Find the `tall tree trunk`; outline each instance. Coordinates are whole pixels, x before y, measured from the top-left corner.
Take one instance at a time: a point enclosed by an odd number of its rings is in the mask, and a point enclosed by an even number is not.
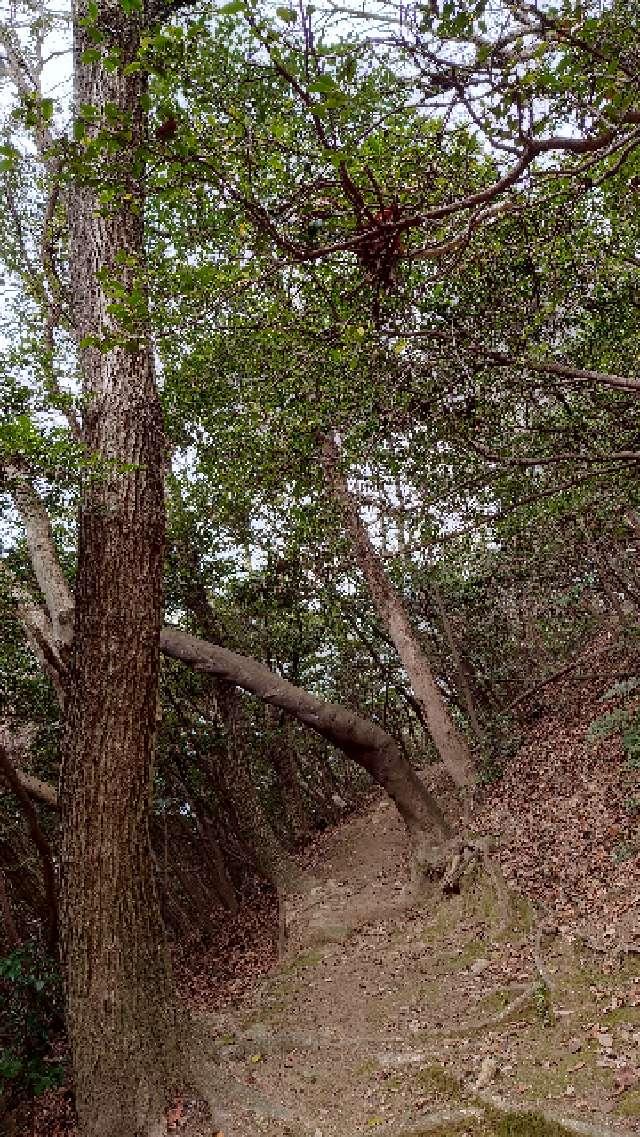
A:
[[[118,0],[102,0],[97,20],[111,49],[119,52],[118,68],[108,72],[95,58],[85,3],[79,3],[74,20],[74,97],[76,118],[91,137],[101,130],[116,131],[121,146],[89,180],[80,176],[69,197],[71,291],[83,376],[84,409],[83,442],[96,467],[85,483],[80,509],[74,643],[66,710],[61,788],[63,943],[68,1014],[78,1115],[83,1137],[153,1137],[166,1131],[163,1110],[179,1052],[173,986],[154,880],[149,830],[162,605],[165,445],[144,296],[143,185],[140,152],[146,136],[145,77],[130,65],[137,57],[141,29],[138,14],[125,14]],[[132,309],[119,325],[110,311],[109,280],[131,300]],[[100,204],[100,189],[110,190],[109,204]]]
[[[321,444],[321,458],[328,486],[340,510],[346,530],[350,538],[355,559],[367,582],[379,617],[397,652],[404,667],[441,760],[455,784],[460,788],[470,787],[475,780],[475,768],[466,739],[457,729],[433,674],[429,661],[415,634],[402,599],[388,578],[359,514],[357,504],[348,488],[346,479],[340,468],[340,453],[332,435],[325,435]]]

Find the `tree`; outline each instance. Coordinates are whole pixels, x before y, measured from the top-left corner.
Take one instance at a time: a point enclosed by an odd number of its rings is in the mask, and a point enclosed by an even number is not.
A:
[[[640,382],[631,371],[637,318],[628,299],[635,286],[637,223],[623,193],[636,192],[639,117],[633,12],[624,4],[563,4],[561,13],[525,5],[446,4],[441,15],[390,13],[382,64],[371,36],[336,32],[319,43],[312,15],[234,5],[212,23],[124,0],[82,4],[74,14],[74,137],[57,133],[53,101],[36,84],[51,15],[34,21],[32,51],[15,28],[2,29],[8,71],[20,95],[12,123],[29,146],[2,145],[5,258],[21,292],[10,308],[11,349],[2,369],[9,397],[1,438],[5,484],[23,523],[35,576],[12,585],[14,605],[62,707],[62,921],[69,1017],[80,1121],[86,1137],[160,1134],[166,1093],[179,1066],[180,1031],[156,894],[149,831],[160,652],[277,707],[352,757],[389,791],[405,817],[419,862],[437,860],[451,830],[403,751],[406,729],[386,730],[387,694],[379,722],[302,686],[248,655],[192,635],[192,612],[176,611],[163,627],[164,503],[169,450],[188,471],[204,528],[213,519],[229,560],[254,557],[293,551],[305,571],[308,625],[322,628],[325,671],[344,675],[353,657],[354,634],[314,614],[332,592],[332,615],[360,609],[368,581],[379,615],[366,611],[387,682],[400,671],[383,636],[395,642],[436,738],[463,782],[469,757],[441,693],[452,688],[426,657],[418,635],[442,643],[431,618],[414,631],[416,592],[446,565],[456,604],[490,612],[496,594],[485,582],[507,545],[549,569],[539,611],[552,613],[568,577],[549,538],[549,517],[578,518],[608,490],[599,520],[612,531],[638,499],[630,475],[638,456],[620,411]],[[403,533],[384,572],[332,453],[327,468],[359,554],[360,572],[349,563],[318,468],[317,437],[338,430],[352,470],[371,473],[380,525],[395,524],[388,474],[403,488]],[[81,497],[73,595],[55,554],[53,529],[31,492],[34,473],[44,478],[53,518],[64,495]],[[499,560],[508,579],[500,626],[508,626],[526,585],[515,555]],[[598,533],[585,536],[614,600],[625,551],[606,562]],[[451,518],[480,535],[446,558]],[[493,670],[497,688],[508,691],[523,646],[511,642],[513,667]],[[161,358],[170,434],[165,438],[152,342]],[[601,248],[603,232],[616,234],[622,264]],[[69,391],[77,363],[83,384],[76,401]],[[572,254],[566,231],[572,223],[582,238]],[[602,447],[602,434],[613,423],[616,447]],[[624,335],[614,310],[625,305]]]
[[[134,1133],[152,1137],[163,1132],[166,1097],[178,1070],[180,1032],[153,871],[149,834],[149,814],[156,724],[164,546],[164,493],[165,443],[154,369],[144,283],[144,163],[141,153],[146,138],[145,75],[138,63],[141,36],[147,27],[141,16],[107,0],[96,8],[82,4],[74,15],[74,94],[77,134],[99,153],[101,131],[119,131],[117,160],[103,152],[93,166],[78,161],[69,189],[70,291],[83,383],[83,446],[98,472],[86,482],[80,508],[73,651],[66,697],[61,789],[63,942],[68,1016],[79,1121],[87,1137],[123,1137]]]

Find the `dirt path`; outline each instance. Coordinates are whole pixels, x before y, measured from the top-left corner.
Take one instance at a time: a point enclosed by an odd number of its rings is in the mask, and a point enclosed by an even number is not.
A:
[[[444,900],[435,895],[418,909],[407,907],[404,833],[390,804],[380,803],[322,838],[308,857],[299,893],[288,902],[289,944],[286,958],[241,1001],[202,1019],[203,1043],[195,1072],[201,1090],[214,1105],[214,1122],[226,1137],[255,1137],[256,1132],[281,1137],[353,1137],[374,1132],[378,1137],[416,1137],[424,1133],[551,1137],[564,1131],[548,1119],[561,1118],[583,1134],[640,1133],[640,982],[638,965],[626,958],[621,968],[555,935],[541,936],[526,902],[512,897],[507,907],[486,873],[467,879],[460,895]],[[552,991],[541,981],[540,964]]]

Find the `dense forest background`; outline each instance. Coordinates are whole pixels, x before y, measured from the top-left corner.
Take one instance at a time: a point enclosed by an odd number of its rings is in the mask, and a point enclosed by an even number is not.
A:
[[[220,5],[149,0],[81,0],[72,12],[29,0],[5,4],[0,21],[2,331],[0,335],[0,788],[0,1087],[7,1109],[66,1078],[83,1137],[154,1137],[192,1036],[179,1007],[169,955],[178,975],[239,916],[261,913],[284,951],[288,896],[295,892],[301,849],[366,804],[375,785],[393,800],[406,827],[407,885],[416,897],[437,879],[455,891],[462,868],[492,855],[475,812],[505,776],[558,678],[598,674],[597,644],[608,648],[591,736],[616,738],[627,767],[629,833],[611,842],[612,863],[636,863],[634,780],[640,759],[638,631],[640,533],[638,328],[640,307],[640,26],[635,0],[486,0],[415,4],[265,6],[246,0]]]

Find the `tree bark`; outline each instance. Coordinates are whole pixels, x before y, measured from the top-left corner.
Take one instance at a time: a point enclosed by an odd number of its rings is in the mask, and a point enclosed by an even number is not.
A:
[[[4,943],[10,952],[20,946],[21,942],[21,938],[13,916],[11,905],[7,891],[5,873],[0,865],[0,915],[2,918],[2,922],[1,926]]]
[[[373,779],[384,788],[394,801],[405,823],[417,858],[426,862],[439,858],[435,852],[436,847],[451,836],[451,829],[439,808],[393,738],[378,726],[341,706],[323,701],[274,674],[265,665],[221,647],[206,642],[175,627],[165,626],[161,633],[161,648],[164,653],[199,670],[213,674],[257,696],[267,703],[280,708],[339,748],[351,759],[366,769]]]
[[[47,945],[52,955],[56,952],[58,936],[58,904],[56,879],[53,858],[50,846],[39,824],[37,813],[28,793],[17,774],[5,745],[0,742],[0,772],[17,798],[19,806],[24,816],[30,837],[38,852],[40,858],[47,905],[46,925],[47,929]]]
[[[432,586],[433,595],[454,667],[459,692],[462,696],[466,709],[468,719],[479,746],[482,747],[484,743],[484,736],[479,720],[470,684],[465,669],[461,652],[459,648],[447,610],[438,583],[433,579]]]
[[[328,434],[321,441],[321,459],[328,486],[340,510],[346,530],[350,538],[355,559],[367,582],[380,620],[394,645],[407,674],[432,739],[445,768],[458,788],[469,788],[475,782],[475,768],[466,739],[457,729],[435,679],[428,659],[417,638],[402,600],[387,576],[359,514],[358,508],[340,468],[340,454],[333,436]]]
[[[18,466],[8,464],[3,467],[10,492],[22,519],[31,562],[51,620],[53,642],[57,651],[64,654],[73,637],[73,599],[56,555],[49,517],[40,506],[40,501],[34,494],[27,476]]]
[[[124,12],[117,0],[101,0],[97,21],[120,60],[112,72],[95,59],[86,4],[77,5],[74,22],[74,112],[91,138],[101,130],[116,131],[120,146],[85,181],[81,172],[69,195],[71,295],[83,377],[83,443],[95,466],[85,480],[80,509],[73,652],[68,686],[61,786],[62,848],[62,923],[67,1004],[77,1109],[82,1137],[154,1137],[167,1131],[163,1114],[179,1051],[174,993],[154,877],[149,832],[158,678],[164,544],[164,486],[165,444],[144,298],[143,181],[140,152],[146,136],[145,76],[134,67],[141,35],[140,16]],[[132,305],[118,323],[114,317],[109,280]],[[100,189],[112,191],[109,205],[101,204]],[[95,118],[87,119],[85,107],[92,107]]]

